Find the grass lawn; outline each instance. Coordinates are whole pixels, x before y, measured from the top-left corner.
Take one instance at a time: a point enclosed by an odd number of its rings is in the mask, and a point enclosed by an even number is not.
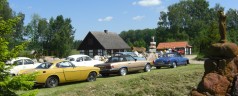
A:
[[[192,88],[195,88],[198,84],[202,77],[204,71],[203,64],[190,64],[186,66],[180,66],[174,69],[169,68],[155,69],[154,69],[150,72],[141,72],[129,74],[125,76],[116,76],[118,75],[107,77],[108,78],[99,77],[96,82],[81,82],[62,84],[60,86],[53,88],[41,88],[37,89],[39,93],[38,92],[38,96],[114,96],[112,95],[121,96],[127,95],[134,96],[181,96],[188,95]],[[25,91],[20,91],[17,93],[21,93]]]

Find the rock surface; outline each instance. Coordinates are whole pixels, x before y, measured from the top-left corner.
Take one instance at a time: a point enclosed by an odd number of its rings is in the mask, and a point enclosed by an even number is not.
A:
[[[197,87],[197,89],[193,89],[191,92],[191,95],[194,96],[208,96],[212,95],[217,96],[237,96],[238,94],[238,79],[237,81],[238,73],[238,48],[236,44],[232,43],[217,43],[212,45],[207,54],[207,55],[209,58],[204,63],[204,68],[205,70],[203,78]]]

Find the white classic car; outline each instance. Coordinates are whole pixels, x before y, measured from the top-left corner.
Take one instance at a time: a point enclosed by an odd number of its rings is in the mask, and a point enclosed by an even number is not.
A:
[[[35,63],[32,59],[25,57],[18,57],[16,58],[15,58],[11,60],[6,62],[7,65],[10,65],[15,64],[15,66],[13,66],[10,70],[10,74],[14,75],[12,76],[19,75],[17,74],[21,71],[19,70],[27,69],[31,69],[35,68],[42,63]]]
[[[87,55],[83,55],[80,54],[76,55],[72,55],[67,57],[66,60],[68,60],[72,62],[75,66],[92,66],[92,67],[97,64],[101,64],[104,63],[104,62],[97,60],[92,59],[92,58]]]

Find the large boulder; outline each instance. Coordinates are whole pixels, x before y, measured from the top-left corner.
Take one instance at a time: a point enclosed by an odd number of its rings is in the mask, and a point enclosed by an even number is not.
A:
[[[204,89],[212,95],[224,95],[222,96],[226,95],[227,90],[230,84],[230,83],[227,79],[227,78],[221,75],[214,73],[210,73],[206,75],[203,80],[202,83],[204,87]]]
[[[224,95],[230,96],[228,95],[234,96],[232,95],[237,96],[238,92],[238,79],[237,81],[238,73],[238,48],[236,44],[232,43],[215,43],[217,44],[213,44],[207,53],[208,58],[209,57],[206,61],[205,59],[204,68],[205,70],[203,78],[197,87],[197,89],[192,90],[191,93],[192,96],[217,96],[226,96]]]
[[[206,55],[210,58],[233,58],[237,56],[238,54],[237,45],[234,43],[214,43],[216,44],[212,44],[212,45],[208,50],[207,54]]]

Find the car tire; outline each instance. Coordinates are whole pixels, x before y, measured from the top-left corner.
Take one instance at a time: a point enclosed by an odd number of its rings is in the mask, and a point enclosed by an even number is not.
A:
[[[59,80],[58,78],[54,76],[51,76],[47,78],[45,86],[48,88],[50,88],[58,86]]]
[[[146,72],[150,72],[151,70],[151,66],[148,64],[146,64],[144,68],[145,73]]]
[[[127,69],[125,68],[121,68],[119,71],[119,75],[124,76],[127,74]]]
[[[187,66],[188,62],[187,64],[187,60],[184,65]]]
[[[176,62],[173,62],[171,68],[176,68],[177,66]]]
[[[96,81],[97,75],[95,72],[90,72],[87,78],[88,83],[89,82]]]
[[[156,69],[161,69],[161,66],[156,66]]]

